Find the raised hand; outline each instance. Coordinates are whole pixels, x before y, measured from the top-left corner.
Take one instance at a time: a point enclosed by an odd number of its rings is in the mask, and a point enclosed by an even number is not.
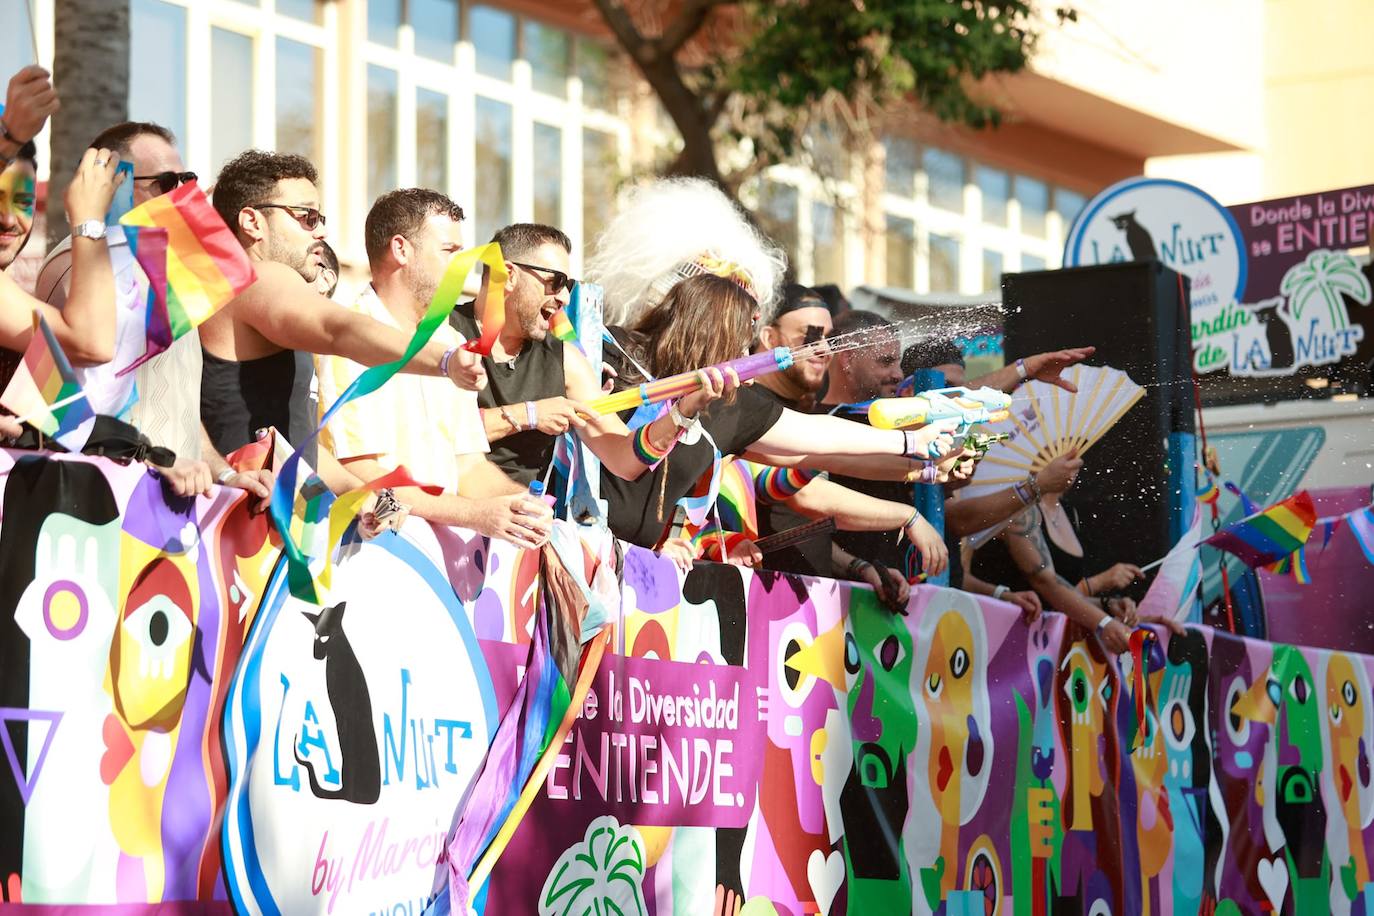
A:
[[[1082,347],[1037,354],[1023,359],[1028,379],[1035,379],[1064,389],[1075,394],[1077,390],[1073,384],[1061,377],[1063,370],[1084,360],[1095,352],[1095,347]]]
[[[59,109],[60,104],[48,71],[38,65],[30,65],[17,72],[9,81],[4,110],[0,120],[13,140],[20,145],[32,139],[38,134],[49,117]]]
[[[67,187],[64,201],[69,222],[72,226],[91,220],[103,222],[117,187],[122,183],[124,176],[118,173],[119,155],[108,149],[86,149],[75,175]]]

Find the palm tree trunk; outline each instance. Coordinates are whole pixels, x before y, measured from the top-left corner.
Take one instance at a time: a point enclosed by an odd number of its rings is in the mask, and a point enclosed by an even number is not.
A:
[[[54,83],[61,105],[52,122],[50,174],[47,197],[47,241],[50,247],[70,233],[62,200],[69,180],[91,140],[104,129],[127,119],[130,70],[130,0],[55,0],[55,28]]]

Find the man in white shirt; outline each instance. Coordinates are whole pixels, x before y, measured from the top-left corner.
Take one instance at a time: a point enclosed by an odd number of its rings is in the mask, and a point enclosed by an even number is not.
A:
[[[403,464],[417,482],[443,486],[445,492],[435,497],[415,488],[400,488],[395,495],[417,515],[435,523],[465,527],[530,549],[547,540],[552,512],[487,460],[488,445],[474,391],[455,387],[447,378],[398,374],[380,389],[343,407],[326,426],[325,443],[353,475],[372,481]],[[426,189],[400,189],[379,197],[366,219],[365,240],[373,280],[348,308],[409,334],[422,317],[452,256],[462,249],[460,225],[464,212],[444,194]],[[367,367],[342,357],[315,356],[322,414]],[[464,340],[446,321],[435,332],[434,339],[451,348]]]

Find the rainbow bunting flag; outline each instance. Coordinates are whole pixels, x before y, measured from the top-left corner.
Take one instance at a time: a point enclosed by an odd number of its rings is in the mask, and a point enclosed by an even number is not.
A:
[[[94,415],[72,367],[55,336],[39,312],[33,312],[34,330],[22,360],[0,398],[0,404],[11,411],[23,422],[29,423],[45,435],[54,438],[69,451],[80,452],[88,440],[94,421]]]
[[[134,208],[121,218],[131,250],[149,280],[146,320],[147,347],[143,355],[118,371],[121,376],[169,347],[173,341],[190,332],[257,279],[242,246],[211,205],[194,180]]]
[[[1266,567],[1271,572],[1282,575],[1290,575],[1299,584],[1310,584],[1311,579],[1307,564],[1305,547],[1301,547],[1290,554]]]
[[[1305,545],[1316,522],[1315,508],[1311,497],[1305,489],[1278,503],[1258,511],[1216,533],[1202,542],[1232,553],[1250,567],[1270,566],[1286,558]]]

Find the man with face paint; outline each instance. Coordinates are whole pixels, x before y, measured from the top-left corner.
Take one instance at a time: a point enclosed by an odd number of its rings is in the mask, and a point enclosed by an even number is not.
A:
[[[36,148],[31,141],[20,148],[16,157],[0,174],[0,270],[6,269],[15,261],[27,242],[32,231],[36,199]]]

